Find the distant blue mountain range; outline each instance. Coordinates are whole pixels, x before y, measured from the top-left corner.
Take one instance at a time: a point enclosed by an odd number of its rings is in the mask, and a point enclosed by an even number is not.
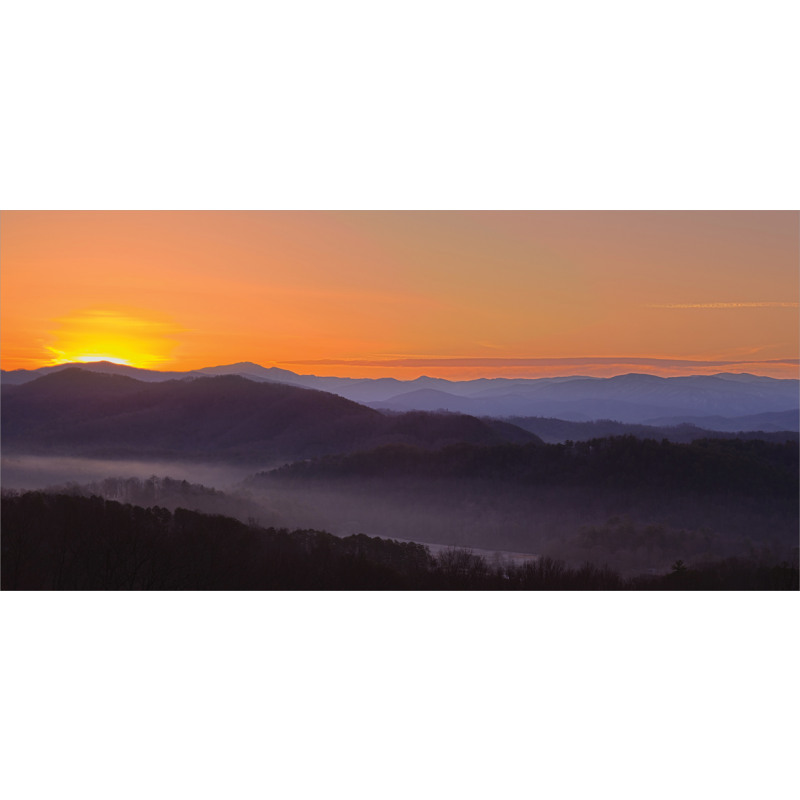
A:
[[[568,376],[536,379],[502,378],[455,381],[424,376],[412,380],[327,377],[297,374],[287,370],[245,362],[184,372],[148,370],[101,362],[48,366],[35,370],[2,371],[3,385],[19,385],[72,366],[93,372],[123,375],[149,382],[223,375],[238,375],[257,382],[269,382],[325,391],[383,411],[442,410],[489,417],[546,417],[576,421],[604,419],[636,424],[673,425],[688,423],[715,430],[799,430],[800,381],[734,373],[699,376],[663,377],[634,373],[607,378]]]

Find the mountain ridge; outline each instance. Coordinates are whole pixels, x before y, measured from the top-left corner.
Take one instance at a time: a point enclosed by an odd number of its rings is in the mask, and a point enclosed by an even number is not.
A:
[[[605,378],[574,375],[543,378],[482,378],[460,381],[423,376],[410,380],[302,375],[277,367],[264,367],[253,362],[241,362],[181,372],[163,372],[101,362],[59,365],[32,370],[19,370],[1,373],[3,385],[23,385],[43,375],[77,367],[91,372],[124,375],[143,381],[192,380],[206,376],[239,375],[253,381],[287,385],[327,392],[382,411],[444,411],[499,418],[518,416],[552,417],[576,421],[607,419],[630,424],[642,424],[652,420],[669,419],[672,424],[702,424],[703,417],[727,418],[751,416],[771,412],[790,412],[800,408],[800,381],[741,373],[727,373],[665,377],[633,372]]]
[[[237,375],[202,376],[193,380],[140,381],[125,375],[111,375],[74,368],[49,374],[19,386],[3,386],[2,419],[3,446],[6,452],[101,457],[182,457],[241,462],[295,459],[392,443],[406,443],[433,448],[457,441],[490,442],[514,441],[541,442],[538,436],[504,421],[479,419],[463,415],[439,415],[420,412],[390,416],[332,393],[274,382],[259,382]]]

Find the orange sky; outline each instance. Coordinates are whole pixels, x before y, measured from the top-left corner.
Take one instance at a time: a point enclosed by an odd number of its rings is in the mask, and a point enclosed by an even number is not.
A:
[[[424,374],[453,378],[571,374],[609,375],[634,371],[666,375],[734,371],[797,378],[798,338],[798,214],[790,212],[367,212],[3,212],[0,216],[0,256],[3,369],[32,368],[61,361],[104,357],[157,369],[189,369],[248,360],[311,374],[412,378]]]

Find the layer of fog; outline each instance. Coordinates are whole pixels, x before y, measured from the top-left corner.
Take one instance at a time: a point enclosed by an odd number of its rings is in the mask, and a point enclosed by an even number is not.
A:
[[[226,464],[178,461],[110,460],[54,456],[4,455],[1,460],[0,477],[3,489],[34,490],[70,483],[86,483],[110,477],[128,478],[133,477],[145,479],[153,475],[162,477],[167,476],[223,490],[231,490],[253,472],[253,468]]]
[[[358,534],[444,546],[466,547],[482,554],[543,554],[561,558],[577,566],[586,561],[598,564],[606,563],[624,573],[637,574],[645,571],[666,572],[675,560],[698,561],[739,556],[789,557],[791,547],[796,544],[796,515],[779,503],[771,512],[747,498],[665,496],[659,490],[630,492],[576,487],[522,487],[465,480],[420,481],[412,478],[385,485],[366,479],[302,481],[256,479],[249,484],[250,497],[281,520],[284,526],[326,530],[340,536]]]
[[[253,479],[248,467],[192,462],[126,461],[60,457],[4,456],[2,460],[2,489],[44,489],[101,495],[108,499],[148,507],[182,508],[213,514],[221,514],[266,527],[324,530],[338,536],[357,534],[422,543],[435,552],[445,546],[468,547],[479,555],[528,558],[541,553],[575,562],[606,563],[624,572],[665,571],[675,559],[691,560],[752,555],[765,549],[796,544],[796,517],[778,504],[767,513],[760,502],[726,497],[696,498],[694,502],[671,502],[650,493],[544,487],[524,489],[511,485],[465,481],[422,481],[411,478],[385,485],[368,479],[303,481]]]
[[[416,535],[413,541],[428,546],[434,554],[450,546],[467,544],[466,540],[453,536],[442,514],[431,512],[423,525],[418,517],[414,526],[399,524],[396,504],[381,502],[376,513],[367,516],[362,525],[358,520],[362,515],[359,503],[352,503],[352,512],[342,512],[342,501],[350,508],[351,497],[332,502],[329,495],[295,490],[261,491],[246,481],[253,475],[251,468],[198,462],[109,460],[67,457],[29,456],[2,456],[2,486],[4,490],[37,490],[64,491],[86,495],[96,494],[110,500],[148,507],[158,505],[173,510],[179,507],[206,513],[222,514],[262,526],[293,529],[316,528],[341,536],[358,533],[407,541],[412,533]],[[490,560],[501,558],[519,561],[537,557],[535,553],[470,547],[473,552]]]

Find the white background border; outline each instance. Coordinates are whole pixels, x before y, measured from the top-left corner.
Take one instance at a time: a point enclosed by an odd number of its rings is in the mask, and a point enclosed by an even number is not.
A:
[[[88,208],[589,208],[797,209],[800,180],[795,113],[799,67],[791,3],[767,2],[373,3],[29,2],[5,10],[1,47],[4,122],[0,135],[0,208]],[[618,595],[288,594],[51,595],[2,593],[2,775],[8,796],[105,798],[461,798],[530,795],[551,798],[782,797],[795,789],[798,720],[796,594]]]

